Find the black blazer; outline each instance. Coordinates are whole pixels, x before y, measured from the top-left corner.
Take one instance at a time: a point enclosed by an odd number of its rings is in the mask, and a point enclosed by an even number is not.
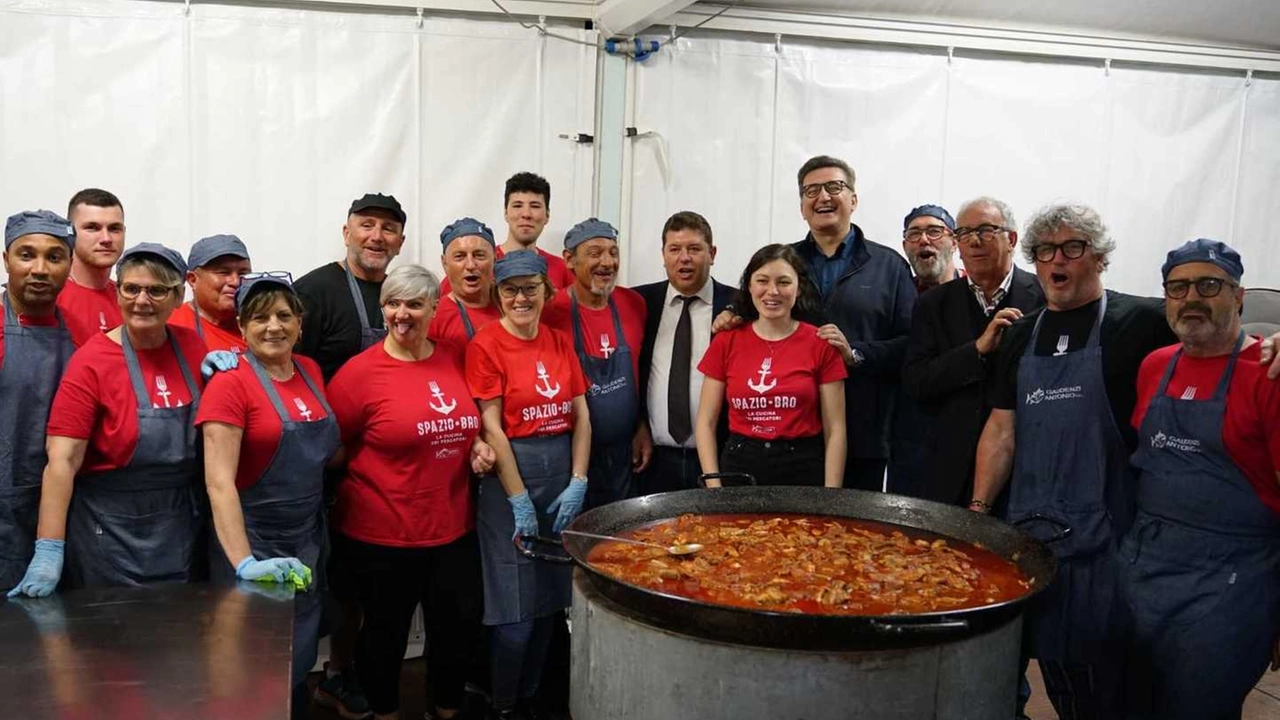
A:
[[[669,282],[661,281],[632,288],[644,298],[647,313],[644,338],[639,357],[639,399],[644,417],[648,418],[647,398],[650,370],[654,346],[658,331]],[[713,319],[732,303],[737,290],[712,278],[713,288],[712,315]]]
[[[904,401],[896,423],[890,468],[889,491],[952,504],[967,505],[972,493],[972,477],[978,440],[991,410],[984,400],[983,385],[986,364],[977,352],[975,342],[989,322],[963,277],[923,292],[915,306],[903,370]],[[1015,267],[1010,289],[998,308],[1015,307],[1026,313],[1044,305],[1044,296],[1036,275]]]

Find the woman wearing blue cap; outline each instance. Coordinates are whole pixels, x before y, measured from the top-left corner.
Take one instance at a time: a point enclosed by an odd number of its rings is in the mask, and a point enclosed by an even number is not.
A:
[[[300,592],[295,596],[293,644],[293,716],[305,716],[308,707],[306,677],[316,659],[320,623],[323,549],[326,537],[322,501],[323,468],[340,446],[337,424],[325,398],[321,371],[315,361],[292,354],[301,330],[302,306],[287,272],[245,274],[235,296],[240,329],[249,350],[238,367],[212,377],[195,420],[203,433],[205,477],[217,539],[210,546],[210,570],[213,581],[257,580],[292,581]]]
[[[542,312],[554,290],[547,277],[545,261],[531,251],[517,251],[504,256],[495,264],[496,294],[504,317],[480,330],[467,349],[467,379],[472,395],[480,401],[484,437],[497,453],[497,474],[482,478],[478,501],[477,524],[483,563],[485,601],[484,624],[491,626],[492,709],[495,718],[513,718],[518,701],[526,704],[536,695],[556,615],[570,604],[570,566],[535,562],[522,556],[513,545],[513,538],[559,533],[581,510],[586,494],[591,431],[585,396],[587,382],[568,336],[540,323]]]
[[[66,581],[70,587],[112,586],[191,581],[198,537],[203,526],[203,492],[193,419],[203,389],[199,369],[205,353],[204,344],[193,330],[166,327],[168,318],[180,303],[185,263],[176,251],[157,244],[143,243],[124,251],[117,267],[117,288],[124,324],[104,335],[94,336],[73,355],[54,401],[47,430],[48,462],[44,471],[36,553],[15,593],[41,597],[53,592],[63,574],[65,548]]]

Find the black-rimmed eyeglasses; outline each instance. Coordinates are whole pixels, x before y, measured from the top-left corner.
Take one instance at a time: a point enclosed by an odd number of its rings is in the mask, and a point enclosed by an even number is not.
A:
[[[118,286],[118,293],[127,300],[135,300],[140,294],[144,293],[153,301],[159,302],[164,300],[174,293],[182,285],[166,285],[162,284],[142,285],[134,283],[123,283]]]
[[[817,183],[806,185],[801,188],[801,193],[804,197],[812,199],[817,197],[823,190],[830,196],[835,196],[840,194],[845,188],[852,189],[845,181],[830,181],[823,183]]]
[[[932,241],[939,240],[952,232],[947,227],[939,225],[932,226],[911,228],[903,232],[903,236],[906,241],[912,243],[918,243],[922,238],[927,238]]]
[[[991,224],[983,224],[975,227],[960,227],[955,230],[955,235],[958,240],[963,241],[970,241],[976,238],[982,243],[987,243],[992,242],[997,238],[1000,233],[1007,231],[1007,229],[1003,227]]]
[[[1047,263],[1053,261],[1059,250],[1066,259],[1077,259],[1083,256],[1090,243],[1086,240],[1074,239],[1058,244],[1044,243],[1033,247],[1034,258],[1039,262]]]
[[[1218,296],[1225,285],[1234,288],[1238,287],[1238,284],[1228,279],[1215,277],[1199,277],[1199,278],[1164,281],[1163,285],[1166,297],[1172,299],[1182,299],[1188,296],[1190,288],[1194,285],[1199,296],[1203,298],[1210,298]]]

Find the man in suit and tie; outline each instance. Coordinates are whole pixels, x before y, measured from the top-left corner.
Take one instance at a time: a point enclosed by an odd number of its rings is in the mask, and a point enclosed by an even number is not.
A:
[[[986,362],[997,349],[1003,330],[1024,314],[1044,304],[1044,296],[1036,276],[1014,266],[1013,256],[1018,240],[1016,221],[1008,205],[994,198],[982,197],[964,203],[956,219],[955,238],[967,275],[923,292],[914,309],[903,372],[903,387],[915,411],[896,424],[889,491],[962,506],[967,505],[972,495],[973,466],[978,441],[990,411],[982,392]]]
[[[693,488],[701,471],[692,433],[703,377],[696,367],[710,343],[712,321],[732,300],[735,290],[714,280],[710,274],[716,253],[710,225],[704,217],[692,211],[680,211],[669,218],[663,228],[663,264],[669,279],[633,288],[643,296],[647,309],[645,334],[639,360],[640,396],[646,408],[654,447],[650,467],[638,481],[641,494]]]

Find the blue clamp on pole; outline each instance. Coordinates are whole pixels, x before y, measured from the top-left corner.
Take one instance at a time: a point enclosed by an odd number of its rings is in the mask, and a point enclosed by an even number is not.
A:
[[[639,62],[644,61],[649,56],[659,50],[659,42],[651,40],[649,41],[644,41],[638,38],[634,38],[635,52],[634,58]]]
[[[617,41],[614,39],[607,39],[605,42],[605,50],[607,54],[616,54],[617,50]]]

